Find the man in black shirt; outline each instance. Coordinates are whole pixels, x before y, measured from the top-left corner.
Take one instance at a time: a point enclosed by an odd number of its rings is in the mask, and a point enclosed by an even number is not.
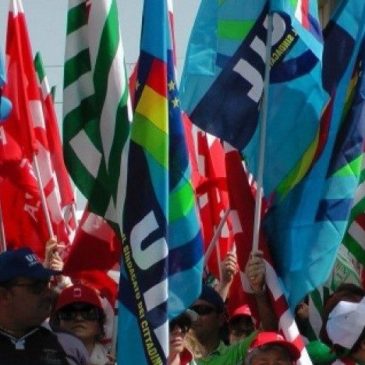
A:
[[[56,335],[40,325],[48,317],[52,306],[54,295],[50,287],[50,280],[51,276],[59,274],[60,272],[44,268],[42,264],[30,249],[24,248],[0,253],[0,365],[70,365],[66,354],[59,342]]]

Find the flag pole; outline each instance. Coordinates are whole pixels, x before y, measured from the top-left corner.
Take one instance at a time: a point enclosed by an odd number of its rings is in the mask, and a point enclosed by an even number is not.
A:
[[[0,253],[3,252],[5,252],[7,249],[7,245],[5,233],[3,217],[1,205],[0,203]]]
[[[230,212],[230,208],[228,208],[225,212],[211,240],[204,256],[205,266],[208,261],[217,243],[223,227],[226,222],[227,219]]]
[[[263,175],[265,160],[266,132],[268,109],[269,84],[270,80],[271,42],[272,44],[273,21],[273,16],[269,8],[268,19],[268,24],[266,44],[266,58],[264,80],[264,87],[262,103],[262,112],[260,115],[261,120],[260,127],[260,135],[259,148],[258,161],[257,184],[257,189],[255,203],[255,209],[253,233],[253,237],[252,252],[256,252],[258,251],[262,204],[263,190]]]
[[[43,210],[45,215],[46,222],[49,234],[51,238],[54,237],[53,227],[52,226],[50,216],[45,197],[41,179],[38,161],[36,154],[34,152],[33,157],[33,159],[36,176],[37,181],[40,192],[41,201]]]

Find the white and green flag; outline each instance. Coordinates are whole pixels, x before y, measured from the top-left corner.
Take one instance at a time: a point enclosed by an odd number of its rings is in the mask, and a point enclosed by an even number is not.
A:
[[[112,222],[119,222],[119,216],[124,199],[124,181],[126,177],[122,172],[127,146],[127,140],[129,133],[129,98],[128,87],[116,0],[69,0],[64,78],[63,131],[65,161],[70,174],[77,187],[88,200],[88,209]]]

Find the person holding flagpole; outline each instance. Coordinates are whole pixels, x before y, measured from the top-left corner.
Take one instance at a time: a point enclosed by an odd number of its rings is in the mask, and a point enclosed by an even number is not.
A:
[[[223,300],[219,293],[211,287],[204,285],[199,298],[190,308],[198,314],[198,319],[192,325],[192,335],[198,346],[201,353],[201,357],[196,359],[197,365],[215,365],[242,364],[248,352],[249,347],[251,343],[256,337],[258,332],[254,331],[251,335],[240,341],[235,344],[227,346],[221,339],[221,332],[226,320],[225,311],[225,305]],[[261,321],[261,329],[268,331],[276,331],[278,327],[277,320],[267,295],[265,281],[265,264],[263,259],[259,253],[257,254],[252,254],[245,268],[245,272],[255,297],[259,314]]]

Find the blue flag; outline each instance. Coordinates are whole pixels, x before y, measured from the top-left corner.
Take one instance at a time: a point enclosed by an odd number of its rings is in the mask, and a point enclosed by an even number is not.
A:
[[[295,17],[295,1],[289,5],[280,1],[239,1],[227,0],[223,2],[204,0],[201,4],[190,40],[181,85],[183,107],[194,123],[204,130],[221,138],[243,152],[249,169],[255,174],[257,173],[257,156],[260,144],[258,127],[264,84],[265,60],[267,29],[267,15],[273,11],[273,37],[270,64],[271,68],[270,79],[267,130],[266,153],[269,157],[265,166],[263,187],[267,197],[281,199],[305,175],[313,158],[314,144],[321,112],[329,96],[322,87],[321,78],[322,67],[321,62],[322,46],[317,13],[316,1],[312,2],[305,15],[299,19]]]
[[[363,141],[364,137],[364,81],[363,77],[364,53],[363,45],[365,14],[365,2],[361,0],[344,2],[328,25],[325,31],[325,43],[323,63],[323,83],[331,98],[322,116],[315,161],[309,174],[279,203],[270,210],[265,222],[266,229],[276,269],[283,280],[292,309],[309,292],[324,283],[328,277],[335,261],[337,251],[344,234],[354,194],[361,170]]]
[[[4,67],[4,63],[3,59],[2,52],[0,52],[0,121],[1,121],[7,118],[12,108],[12,105],[9,99],[3,96],[2,95],[3,87],[6,83],[6,76]]]
[[[168,321],[188,308],[200,294],[202,277],[203,261],[201,233],[196,214],[195,197],[191,182],[189,162],[184,136],[178,91],[174,74],[173,53],[167,11],[166,0],[145,0],[144,4],[141,41],[141,49],[138,65],[134,115],[131,130],[128,165],[127,187],[123,220],[123,262],[120,282],[118,340],[118,364],[167,364],[169,329]]]

